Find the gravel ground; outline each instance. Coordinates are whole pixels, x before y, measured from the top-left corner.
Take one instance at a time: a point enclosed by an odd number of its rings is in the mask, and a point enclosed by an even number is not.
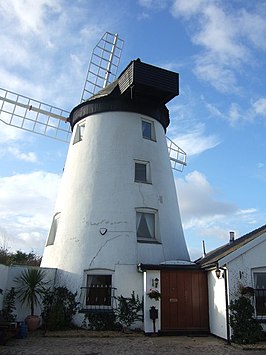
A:
[[[42,332],[32,333],[25,339],[15,339],[11,340],[4,346],[0,346],[0,355],[39,355],[43,354],[48,355],[72,354],[93,355],[114,355],[118,354],[129,355],[147,355],[163,354],[198,355],[262,355],[266,354],[266,344],[261,344],[244,348],[239,346],[232,345],[228,345],[225,341],[212,336],[200,337],[176,336],[145,336],[142,334],[129,334],[106,332],[98,333],[86,331],[68,331],[70,332],[52,333],[48,333],[44,336]]]

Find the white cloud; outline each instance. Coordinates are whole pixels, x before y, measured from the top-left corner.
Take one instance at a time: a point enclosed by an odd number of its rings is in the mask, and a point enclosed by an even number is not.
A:
[[[237,84],[237,80],[236,76],[232,70],[228,68],[218,61],[214,54],[206,53],[201,55],[197,56],[195,63],[194,73],[201,79],[208,82],[218,91],[224,93],[232,92],[237,93],[241,90],[240,89]]]
[[[252,107],[256,114],[264,116],[266,116],[266,98],[261,98],[259,99],[255,102],[253,103]]]
[[[260,13],[260,6],[255,7],[249,13],[240,7],[228,10],[225,3],[221,1],[195,0],[191,1],[181,0],[175,0],[171,10],[173,17],[184,17],[190,24],[189,29],[192,42],[202,47],[202,52],[195,57],[195,64],[194,73],[202,80],[207,81],[220,92],[231,92],[238,93],[240,90],[238,82],[238,76],[241,72],[243,65],[254,61],[248,43],[265,51],[266,22],[263,10]],[[262,3],[261,8],[264,8]],[[247,40],[244,44],[244,40]]]
[[[243,36],[246,36],[247,39],[250,40],[253,45],[258,48],[265,50],[266,48],[266,44],[265,39],[266,29],[265,12],[258,10],[258,13],[252,13],[248,12],[244,9],[242,9],[241,12],[241,19],[240,30]],[[262,2],[262,6],[266,4]]]
[[[20,248],[24,251],[36,250],[40,253],[42,252],[51,220],[60,179],[59,175],[41,171],[25,174],[18,174],[13,176],[0,178],[0,219],[1,223],[0,227],[1,231],[5,231],[7,243],[11,248],[16,249]]]
[[[16,159],[28,162],[35,163],[39,160],[38,159],[36,153],[32,152],[24,153],[20,151],[21,150],[15,147],[8,147],[8,152],[13,155]]]
[[[175,0],[171,8],[171,13],[176,17],[184,16],[188,17],[193,16],[193,15],[198,13],[198,11],[203,7],[201,6],[206,5],[210,2],[207,0],[189,0],[191,1],[183,0]]]
[[[210,219],[213,220],[232,213],[236,211],[236,206],[218,200],[216,196],[215,192],[205,176],[201,172],[195,171],[186,176],[184,179],[177,179],[176,182],[180,204],[180,208],[183,219],[183,223],[191,225],[196,222],[198,224],[204,223]]]
[[[9,0],[8,3],[2,2],[0,8],[0,15],[7,19],[14,19],[18,22],[16,28],[18,32],[22,32],[23,35],[28,34],[32,32],[36,34],[41,35],[45,33],[46,25],[45,17],[49,13],[56,13],[60,11],[59,3],[52,0],[40,0],[32,2],[31,0],[26,0],[22,1],[16,0]]]
[[[256,117],[266,117],[266,98],[263,97],[258,99],[254,102],[248,107],[244,108],[240,104],[235,102],[231,102],[231,103],[227,110],[223,112],[214,104],[212,104],[205,102],[206,107],[212,116],[218,117],[228,121],[231,126],[236,126],[240,123],[247,122],[256,122]]]
[[[8,142],[16,141],[22,139],[24,135],[24,133],[22,130],[18,129],[15,128],[5,124],[1,121],[1,116],[0,119],[1,136],[1,140],[0,145],[4,145],[3,146]]]
[[[181,217],[183,225],[185,237],[189,245],[194,246],[190,251],[192,260],[194,260],[201,255],[201,241],[205,239],[207,252],[215,248],[220,245],[225,244],[229,239],[229,231],[234,231],[236,238],[244,234],[239,231],[248,230],[254,228],[249,226],[257,225],[266,218],[255,208],[251,207],[245,209],[241,209],[236,205],[232,203],[222,201],[220,196],[204,175],[198,171],[194,171],[183,178],[176,179],[176,185]],[[198,248],[194,247],[198,244]]]
[[[189,133],[184,133],[177,136],[170,138],[186,152],[188,156],[191,156],[203,153],[205,151],[213,148],[220,144],[218,137],[214,135],[206,135],[204,131],[205,129],[205,124],[200,123],[190,128]]]
[[[170,0],[138,0],[139,5],[147,8],[158,9],[162,9],[166,7],[168,5],[169,1]]]
[[[257,162],[257,166],[260,170],[261,169],[265,167],[265,164],[261,162],[259,162],[258,164]]]

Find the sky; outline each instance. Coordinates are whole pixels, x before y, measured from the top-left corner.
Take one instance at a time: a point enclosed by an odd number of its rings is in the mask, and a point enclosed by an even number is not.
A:
[[[229,242],[229,231],[234,231],[237,238],[261,226],[266,224],[266,85],[266,0],[96,0],[10,0],[0,2],[0,87],[69,111],[80,102],[92,50],[105,32],[117,33],[125,42],[118,72],[125,68],[131,60],[139,58],[144,62],[177,72],[180,76],[180,94],[168,104],[171,123],[166,134],[187,153],[187,165],[182,173],[174,172],[174,176],[185,237],[192,261],[201,255],[201,244],[204,239],[207,252]],[[41,256],[52,219],[56,197],[68,149],[68,144],[8,126],[0,121],[1,138],[0,143],[0,246],[12,251],[34,252]]]

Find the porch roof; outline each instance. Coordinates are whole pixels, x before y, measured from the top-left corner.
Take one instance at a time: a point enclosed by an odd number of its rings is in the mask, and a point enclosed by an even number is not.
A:
[[[173,269],[184,269],[182,270],[189,269],[187,270],[196,269],[200,269],[200,265],[197,264],[193,262],[181,261],[176,261],[178,262],[169,261],[171,262],[166,262],[158,264],[141,264],[143,263],[138,264],[138,269],[141,271],[154,270]]]
[[[199,265],[201,266],[199,267],[206,268],[215,267],[218,262],[222,259],[231,254],[235,252],[246,245],[247,244],[255,240],[259,237],[264,233],[266,233],[266,225],[263,226],[243,236],[212,251],[206,254],[206,256],[198,259],[194,262]],[[251,244],[250,247],[252,247]]]

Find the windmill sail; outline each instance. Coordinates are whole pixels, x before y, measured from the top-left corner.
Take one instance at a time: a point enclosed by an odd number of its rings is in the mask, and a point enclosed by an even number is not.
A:
[[[0,88],[0,119],[3,123],[28,131],[53,138],[65,142],[70,142],[71,132],[70,125],[66,122],[70,112],[64,110],[19,94]]]
[[[92,54],[82,95],[81,102],[85,101],[99,91],[115,80],[121,57],[124,41],[117,36],[119,35],[106,32],[104,35],[95,47]]]
[[[65,110],[13,92],[0,88],[0,121],[8,125],[49,137],[64,142],[69,143],[72,134],[70,126],[67,121],[69,116],[69,112]],[[106,32],[98,43],[94,49],[91,59],[88,72],[86,79],[82,96],[82,101],[84,101],[101,89],[105,87],[111,82],[115,80],[122,52],[124,41],[117,36],[119,35]]]
[[[184,168],[187,164],[186,163],[186,153],[169,138],[167,137],[167,143],[168,151],[170,159],[172,169],[178,171],[182,172]]]

